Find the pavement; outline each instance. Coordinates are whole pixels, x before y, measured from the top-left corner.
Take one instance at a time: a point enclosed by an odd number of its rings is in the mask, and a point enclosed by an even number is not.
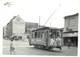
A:
[[[15,48],[15,52],[17,52],[12,55],[42,55],[55,56],[77,56],[77,49],[79,48],[75,47],[71,47],[69,50],[67,46],[63,46],[62,49],[63,50],[60,50],[56,48],[52,49],[54,50],[49,50],[37,49],[32,46],[29,45],[28,41],[13,41],[14,46]],[[9,50],[10,44],[10,40],[3,40],[3,55],[10,55],[10,51],[9,53],[10,48]]]

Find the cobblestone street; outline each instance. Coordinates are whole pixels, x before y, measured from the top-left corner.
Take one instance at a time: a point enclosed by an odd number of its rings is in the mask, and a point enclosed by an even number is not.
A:
[[[77,56],[77,47],[71,47],[69,50],[68,47],[65,46],[61,48],[63,49],[61,50],[55,48],[52,50],[47,50],[37,49],[32,46],[29,46],[28,41],[14,41],[14,45],[16,53],[15,55],[47,55],[60,56]],[[10,55],[9,49],[10,41],[8,40],[3,40],[3,55]]]

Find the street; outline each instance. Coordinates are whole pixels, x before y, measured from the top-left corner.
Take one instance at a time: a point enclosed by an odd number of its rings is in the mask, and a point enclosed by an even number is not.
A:
[[[22,41],[18,40],[20,41],[13,41],[13,44],[15,48],[16,54],[13,55],[47,55],[60,56],[77,56],[77,47],[71,47],[69,50],[67,46],[63,46],[62,49],[63,50],[60,50],[56,48],[52,49],[54,50],[49,50],[37,49],[32,46],[29,46],[28,41]],[[10,55],[9,49],[10,41],[11,40],[3,40],[3,55]]]

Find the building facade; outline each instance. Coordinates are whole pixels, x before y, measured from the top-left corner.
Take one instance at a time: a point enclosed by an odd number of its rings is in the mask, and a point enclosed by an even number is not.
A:
[[[3,38],[6,38],[7,36],[6,30],[6,26],[4,26],[3,29]]]
[[[3,37],[9,38],[10,40],[11,36],[14,36],[14,38],[24,40],[27,38],[27,35],[30,35],[32,30],[34,30],[38,28],[38,23],[34,23],[26,22],[18,15],[16,17],[15,15],[5,27],[3,27]]]
[[[71,45],[73,46],[77,46],[78,44],[78,16],[79,14],[77,12],[76,14],[67,16],[64,17],[65,21],[64,31],[63,35],[64,41],[64,45],[67,45],[68,39],[72,40],[71,41]]]
[[[25,21],[18,15],[19,16],[14,16],[6,26],[6,30],[7,38],[10,38],[11,36],[15,36],[15,38],[20,38],[21,40],[25,33]]]
[[[10,21],[6,26],[6,32],[7,36],[6,34],[7,38],[11,38],[10,37],[12,34],[12,20],[10,20]]]
[[[31,34],[31,31],[37,29],[38,27],[38,23],[34,23],[26,22],[25,27],[25,33],[27,34]]]

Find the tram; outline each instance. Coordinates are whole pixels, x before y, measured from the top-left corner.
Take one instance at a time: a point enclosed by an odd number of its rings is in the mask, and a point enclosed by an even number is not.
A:
[[[40,28],[32,31],[31,36],[29,39],[29,45],[32,45],[37,48],[47,49],[58,48],[61,50],[62,50],[63,42],[62,34],[62,30],[57,28],[43,27],[44,28]]]

